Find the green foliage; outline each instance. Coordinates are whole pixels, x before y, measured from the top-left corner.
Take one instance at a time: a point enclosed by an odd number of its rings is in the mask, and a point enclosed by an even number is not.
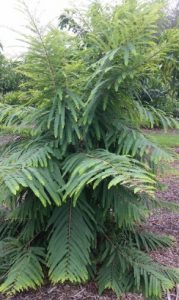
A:
[[[166,48],[164,55],[159,59],[158,64],[158,68],[156,68],[154,76],[152,76],[149,78],[143,78],[143,91],[141,94],[141,101],[149,103],[156,108],[160,108],[169,114],[171,114],[178,117],[179,105],[178,83],[179,75],[178,69],[179,71],[178,53],[179,49],[178,47],[179,29],[176,20],[171,20],[171,24],[174,21],[175,25],[169,25],[170,21],[166,19],[170,18],[170,16],[163,20],[163,28],[159,30],[158,37],[158,43],[162,48],[165,43],[170,43],[170,47]],[[178,14],[177,6],[174,14]]]
[[[52,150],[47,146],[43,144],[42,145],[38,144],[32,145],[26,148],[26,151],[20,150],[25,145],[21,142],[18,146],[11,149],[7,149],[1,156],[0,165],[1,163],[0,180],[1,184],[7,189],[14,195],[18,195],[18,193],[22,191],[23,188],[30,188],[36,196],[42,203],[45,206],[53,200],[57,205],[61,205],[61,197],[59,192],[58,194],[58,188],[63,185],[63,181],[62,176],[60,170],[56,164],[52,161],[47,162],[53,154]]]
[[[122,249],[116,245],[106,245],[106,250],[108,247],[108,255],[110,255],[110,260],[106,255],[103,259],[103,263],[99,273],[98,281],[102,291],[106,288],[111,288],[119,295],[124,293],[129,290],[136,292],[142,292],[146,298],[159,299],[162,297],[161,291],[167,289],[171,289],[174,283],[177,279],[177,270],[172,270],[161,266],[156,263],[153,263],[149,256],[148,256],[141,251],[139,251],[134,248],[126,248],[123,245]],[[126,269],[129,274],[127,278],[126,274]]]
[[[5,94],[13,91],[17,91],[18,88],[21,83],[22,83],[24,79],[25,78],[16,71],[18,70],[16,70],[19,65],[21,65],[21,62],[8,59],[1,53],[0,54],[0,94]]]
[[[163,293],[173,287],[178,280],[179,275],[176,270],[161,266],[152,261],[148,252],[161,247],[167,247],[172,243],[172,239],[142,231],[140,225],[146,219],[153,207],[170,206],[155,199],[155,191],[157,187],[156,177],[153,171],[160,160],[172,160],[172,155],[166,152],[153,142],[140,130],[141,126],[152,128],[161,125],[166,129],[174,127],[178,129],[178,122],[170,116],[141,99],[141,95],[144,90],[144,79],[148,80],[159,71],[159,65],[171,48],[170,42],[157,43],[158,22],[162,15],[161,4],[155,3],[140,4],[136,1],[126,1],[120,5],[107,8],[95,2],[81,18],[78,12],[69,12],[69,16],[60,18],[61,29],[49,27],[44,30],[40,29],[26,6],[26,11],[30,19],[31,35],[24,36],[30,47],[17,71],[27,78],[16,95],[21,100],[13,104],[10,100],[0,105],[0,126],[2,133],[18,133],[20,138],[0,148],[0,203],[0,271],[1,279],[0,292],[11,294],[41,285],[46,277],[53,283],[68,281],[78,283],[87,281],[92,278],[97,280],[100,292],[109,287],[119,296],[126,292],[142,292],[146,298],[159,299]],[[61,30],[66,27],[74,33]]]
[[[80,200],[75,208],[73,206],[72,201],[70,201],[59,209],[55,209],[49,221],[48,226],[52,226],[52,228],[48,250],[48,255],[49,275],[52,282],[63,282],[67,281],[76,282],[84,282],[89,278],[87,266],[90,264],[90,250],[91,244],[94,238],[94,212],[88,204],[85,197],[84,199]]]
[[[65,172],[71,171],[72,174],[68,182],[65,187],[66,191],[65,196],[64,194],[65,199],[68,197],[74,198],[75,202],[77,200],[81,192],[86,185],[93,183],[93,190],[106,178],[110,178],[108,185],[108,189],[119,184],[127,186],[129,189],[133,189],[134,193],[144,193],[153,194],[155,179],[145,168],[145,166],[141,164],[137,161],[129,158],[127,156],[117,155],[104,150],[99,150],[86,154],[76,154],[71,157],[73,158],[68,158],[66,163],[64,167]]]
[[[38,247],[29,247],[25,248],[16,240],[11,239],[2,241],[0,247],[2,252],[4,251],[5,260],[7,260],[7,257],[10,257],[10,261],[6,275],[4,276],[5,282],[1,285],[0,290],[8,294],[12,294],[17,291],[19,292],[23,290],[30,288],[28,287],[34,288],[42,284],[44,275],[43,274],[41,263],[42,265],[44,258],[44,252],[42,248]],[[1,261],[3,258],[1,254]]]

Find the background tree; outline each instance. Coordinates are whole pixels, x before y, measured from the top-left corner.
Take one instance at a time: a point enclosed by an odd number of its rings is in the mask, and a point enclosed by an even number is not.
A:
[[[19,86],[23,79],[21,75],[16,71],[17,67],[21,64],[21,62],[10,60],[12,59],[7,59],[1,52],[0,59],[0,93],[4,95],[6,93],[18,90]]]

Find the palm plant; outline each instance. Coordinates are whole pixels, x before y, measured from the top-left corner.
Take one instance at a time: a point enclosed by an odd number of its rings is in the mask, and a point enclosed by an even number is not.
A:
[[[140,226],[154,207],[167,206],[166,202],[160,202],[154,197],[157,184],[154,168],[160,160],[171,160],[172,156],[151,142],[140,129],[142,125],[152,127],[156,124],[161,124],[165,128],[178,126],[177,122],[163,112],[141,102],[140,97],[143,86],[143,79],[155,75],[155,71],[159,68],[158,63],[167,50],[168,44],[158,44],[156,40],[157,21],[161,16],[161,6],[155,3],[139,5],[136,1],[129,1],[110,9],[102,7],[99,3],[95,3],[80,19],[78,15],[79,27],[85,28],[84,34],[73,34],[51,27],[46,31],[39,29],[36,22],[26,7],[30,20],[30,27],[33,34],[25,37],[29,45],[29,50],[19,71],[29,79],[23,83],[22,96],[25,101],[18,105],[0,104],[0,121],[2,132],[18,134],[22,137],[1,148],[0,166],[1,200],[0,247],[0,267],[1,279],[0,292],[11,294],[30,288],[35,288],[41,285],[47,276],[52,283],[64,282],[83,283],[91,279],[97,280],[100,292],[107,288],[111,289],[119,296],[129,291],[142,292],[146,298],[159,299],[164,291],[171,289],[179,278],[178,271],[158,264],[151,259],[147,252],[161,247],[168,247],[172,242],[171,238],[143,231]]]

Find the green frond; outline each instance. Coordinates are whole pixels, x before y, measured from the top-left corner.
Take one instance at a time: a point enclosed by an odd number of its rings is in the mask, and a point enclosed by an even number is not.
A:
[[[0,242],[0,272],[2,279],[5,279],[8,271],[18,255],[19,255],[19,250],[21,250],[21,243],[15,238],[8,234],[8,238],[7,236],[1,239]]]
[[[129,241],[129,245],[131,245],[131,247],[135,247],[139,249],[140,250],[144,250],[148,252],[156,250],[159,248],[170,247],[172,244],[174,240],[172,237],[170,237],[163,235],[161,237],[161,235],[150,232],[142,231],[130,231],[126,232],[126,237]]]
[[[113,216],[118,227],[130,228],[134,227],[136,223],[139,223],[145,220],[149,215],[150,211],[148,208],[147,202],[145,203],[142,198],[138,194],[134,194],[133,192],[126,188],[122,186],[116,186],[109,189],[107,187],[107,182],[103,182],[105,183],[99,187],[96,191],[96,198],[101,200],[101,205],[104,211],[105,211]],[[150,201],[154,201],[151,198]]]
[[[81,137],[79,126],[78,121],[79,123],[79,110],[82,106],[82,102],[79,96],[75,94],[75,93],[71,91],[67,91],[66,95],[61,89],[59,89],[53,100],[53,102],[50,106],[50,109],[48,115],[47,125],[47,129],[51,129],[52,127],[53,134],[55,138],[59,137],[62,145],[66,138],[69,145],[74,140],[73,135],[73,131],[77,136],[79,140]]]
[[[47,159],[49,160],[49,153],[51,153],[50,148],[46,147],[43,150],[41,147],[39,152],[37,151],[37,147],[28,150],[30,151],[22,152],[24,151],[15,151],[19,148],[11,149],[11,148],[4,153],[4,157],[1,156],[0,164],[1,168],[0,175],[0,179],[1,185],[9,189],[10,192],[14,195],[18,195],[22,190],[27,188],[31,189],[36,196],[42,203],[45,206],[53,200],[57,205],[61,205],[61,196],[58,190],[60,186],[64,184],[61,174],[60,169],[53,161],[48,161],[48,168],[44,167],[47,163]],[[53,172],[53,176],[51,176],[51,172]],[[36,148],[36,153],[34,153],[35,151]],[[35,166],[39,165],[39,167]]]
[[[140,291],[144,294],[146,298],[161,298],[163,293],[170,290],[175,286],[175,282],[178,280],[179,274],[177,270],[161,266],[157,263],[152,261],[151,258],[144,253],[133,249],[131,249],[125,253],[129,256],[126,258],[131,266],[132,270],[132,277],[133,275],[135,280],[134,285],[134,290]]]
[[[108,263],[103,265],[100,269],[98,276],[99,293],[102,294],[102,292],[106,289],[110,289],[115,292],[115,293],[118,297],[125,293],[128,282],[127,278],[125,278],[125,274],[121,274],[120,266],[117,263],[117,259],[116,259],[113,254],[113,263],[109,264]]]
[[[44,207],[39,200],[38,202],[37,199],[32,192],[27,191],[23,194],[22,194],[19,200],[20,204],[17,205],[14,209],[10,208],[8,212],[7,210],[6,217],[6,222],[7,226],[12,227],[14,227],[17,223],[18,225],[18,235],[19,239],[27,242],[30,241],[43,231],[45,230],[45,227],[48,219],[51,215],[52,209],[49,205],[48,210],[44,208]]]
[[[170,201],[172,200],[165,201],[167,200],[157,199],[156,199],[153,204],[155,205],[152,207],[157,208],[165,208],[171,210],[169,211],[178,212],[179,210],[179,204],[175,202]]]
[[[150,105],[145,106],[141,105],[142,104],[138,102],[134,102],[136,105],[136,114],[138,110],[138,112],[141,123],[148,125],[148,127],[152,128],[155,126],[153,125],[160,126],[162,126],[166,132],[168,128],[179,128],[179,122],[171,116],[167,116],[167,115],[165,112]]]
[[[65,173],[70,170],[71,176],[65,187],[66,192],[65,199],[69,196],[74,198],[75,202],[85,186],[93,183],[93,190],[101,182],[105,179],[110,178],[108,185],[108,189],[119,184],[123,185],[135,191],[133,193],[148,193],[152,195],[155,189],[155,178],[146,167],[133,159],[127,156],[122,156],[111,153],[105,150],[97,150],[88,154],[83,153],[79,154],[75,154],[68,158],[64,166]]]
[[[90,250],[94,236],[94,217],[92,209],[86,201],[86,199],[81,198],[78,202],[74,208],[72,201],[68,201],[59,208],[55,209],[49,221],[48,225],[51,229],[51,233],[49,239],[48,252],[48,256],[49,276],[52,282],[63,282],[67,281],[74,282],[83,282],[87,281],[89,277],[88,272],[88,267],[90,264]]]
[[[126,155],[130,154],[132,156],[139,156],[144,158],[150,154],[150,160],[156,163],[162,160],[169,161],[169,162],[173,161],[173,153],[162,148],[154,143],[141,131],[120,123],[116,121],[115,127],[116,125],[116,131],[114,135],[112,137],[111,133],[108,134],[106,139],[107,139],[106,143],[108,148],[110,148],[111,144],[114,143],[116,144],[117,152]]]
[[[38,167],[47,168],[49,164],[50,161],[53,160],[54,157],[56,157],[55,151],[50,147],[46,141],[46,143],[34,141],[29,146],[25,144],[26,148],[26,151],[22,151],[21,154],[22,152],[21,160],[25,166],[34,167]]]
[[[26,62],[19,71],[30,79],[26,83],[26,88],[32,87],[32,84],[34,90],[44,90],[47,96],[55,91],[57,86],[57,82],[62,80],[64,77],[62,72],[56,72],[59,65],[58,60],[59,58],[63,59],[65,49],[64,48],[64,42],[63,44],[64,34],[60,33],[57,29],[53,28],[50,34],[45,35],[44,29],[40,27],[38,22],[33,15],[25,2],[22,2],[19,8],[22,12],[26,14],[29,20],[29,24],[28,28],[31,34],[30,35],[26,34],[22,35],[22,40],[29,45],[30,50],[26,57]],[[52,39],[51,39],[53,35],[53,43],[51,43]],[[38,67],[33,67],[37,65],[38,63]]]
[[[143,252],[135,249],[135,248],[123,246],[123,247],[114,244],[110,238],[106,245],[106,249],[104,251],[101,255],[102,265],[101,269],[99,271],[98,280],[101,293],[105,288],[112,288],[119,296],[126,291],[137,292],[142,292],[147,299],[160,299],[163,293],[171,289],[175,286],[175,282],[178,280],[179,272],[175,269],[171,269],[162,266],[157,263],[153,262],[149,256]],[[128,274],[126,277],[126,270]]]
[[[12,105],[0,103],[0,124],[9,127],[7,126],[20,125],[22,121],[23,120],[31,114],[35,109],[34,107],[31,107],[23,105]]]
[[[5,293],[11,295],[22,291],[30,288],[34,289],[41,285],[42,285],[44,276],[43,273],[41,264],[43,263],[44,259],[44,252],[43,248],[34,247],[24,248],[20,244],[17,250],[16,248],[14,257],[8,270],[3,282],[0,286],[0,292]],[[3,245],[4,251],[9,247],[9,241]]]

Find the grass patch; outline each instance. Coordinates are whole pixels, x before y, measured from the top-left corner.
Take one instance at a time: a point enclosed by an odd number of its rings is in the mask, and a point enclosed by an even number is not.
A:
[[[175,131],[170,131],[166,133],[163,131],[156,131],[152,130],[154,131],[148,131],[147,134],[151,141],[152,141],[157,144],[163,148],[165,148],[173,150],[175,148],[179,148],[179,132]],[[179,168],[175,169],[175,165],[165,164],[162,167],[162,173],[166,176],[175,176],[179,177]],[[179,154],[175,153],[175,151],[174,151],[175,155],[175,160],[178,160],[179,158]]]
[[[179,133],[167,132],[169,133],[160,132],[156,132],[152,131],[151,133],[148,133],[151,140],[156,143],[164,147],[172,148],[179,147]]]

